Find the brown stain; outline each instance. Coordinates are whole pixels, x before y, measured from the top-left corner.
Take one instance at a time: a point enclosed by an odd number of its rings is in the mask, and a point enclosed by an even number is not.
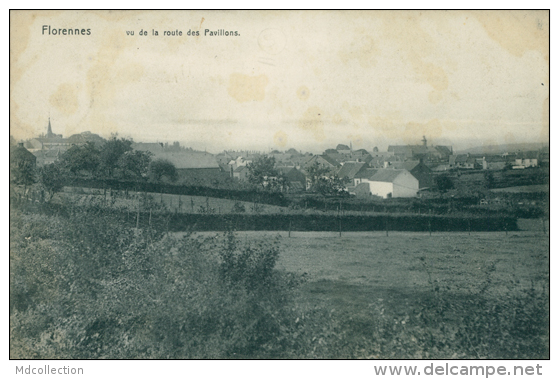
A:
[[[356,106],[349,108],[348,111],[351,116],[353,121],[360,121],[364,119],[364,113],[361,107],[357,106]]]
[[[122,20],[126,20],[130,18],[135,18],[145,16],[145,11],[139,10],[88,10],[87,13],[95,14],[98,17],[107,21],[113,22],[117,22]],[[159,12],[157,13],[163,14],[163,12]]]
[[[432,104],[436,104],[442,100],[443,99],[443,95],[442,91],[440,91],[432,90],[429,94],[428,96],[429,100]]]
[[[56,108],[60,112],[65,115],[70,115],[74,114],[77,110],[79,105],[78,96],[81,86],[77,83],[64,83],[57,87],[57,90],[50,96],[49,100],[50,104]]]
[[[274,140],[274,144],[279,147],[285,147],[287,143],[288,139],[288,137],[286,133],[281,130],[277,132],[276,132],[273,139]]]
[[[395,122],[386,120],[381,125],[380,129],[386,137],[401,140],[404,144],[416,145],[420,144],[423,136],[425,135],[429,141],[429,145],[433,144],[437,144],[436,139],[443,137],[445,131],[449,131],[456,130],[458,126],[455,121],[447,120],[442,120],[434,118],[425,122],[410,122],[404,123],[400,121]],[[390,126],[394,128],[394,130],[389,130]]]
[[[316,141],[323,141],[326,137],[324,131],[324,115],[321,109],[315,106],[308,108],[299,120],[298,127],[303,130],[311,132],[313,136]]]
[[[239,102],[258,101],[264,100],[266,87],[269,81],[266,75],[251,76],[238,73],[234,73],[229,76],[228,94],[233,98]]]
[[[422,136],[429,136],[430,140],[441,137],[443,130],[443,126],[439,120],[440,119],[433,119],[424,123],[414,122],[410,122],[406,123],[403,136],[403,139],[406,144],[416,145],[420,143]]]
[[[347,64],[355,59],[362,68],[368,68],[376,65],[379,52],[374,40],[372,37],[366,34],[366,30],[361,29],[357,31],[360,34],[354,38],[350,44],[337,54],[344,64]]]
[[[29,44],[31,34],[35,32],[34,27],[38,17],[55,17],[63,11],[41,11],[19,10],[10,10],[10,32],[9,36],[10,40],[9,52],[10,72],[10,92],[12,92],[18,82],[29,68],[33,66],[40,56],[35,55],[26,62],[21,62],[21,57],[27,49]],[[10,133],[17,138],[29,138],[36,134],[34,126],[22,122],[17,115],[18,106],[17,100],[10,96]]]
[[[443,97],[443,93],[448,87],[448,77],[442,67],[436,65],[430,62],[424,61],[421,56],[415,53],[410,53],[410,62],[419,80],[422,82],[428,83],[433,89],[429,95],[429,101],[434,104],[438,103]]]
[[[396,118],[393,117],[387,118],[376,116],[369,116],[368,121],[368,125],[373,131],[374,135],[382,135],[390,139],[399,139],[402,135],[403,129],[400,122],[395,122]]]
[[[418,81],[429,84],[433,89],[429,96],[429,101],[434,104],[440,102],[444,96],[444,91],[448,89],[448,77],[444,69],[436,64],[425,59],[425,57],[432,55],[436,55],[438,46],[429,33],[424,30],[420,21],[422,17],[417,17],[417,12],[407,11],[401,12],[387,12],[385,17],[383,17],[383,33],[386,38],[395,42],[400,48],[400,53],[407,63],[410,64],[416,74]],[[430,22],[434,25],[442,30],[445,28],[444,24],[447,19],[447,14],[443,12],[432,11],[427,13]]]
[[[526,52],[530,50],[538,51],[547,61],[549,58],[549,11],[545,10],[541,11],[524,11],[510,10],[508,11],[470,11],[469,14],[481,24],[487,33],[487,35],[514,56],[520,57]]]
[[[333,124],[338,125],[342,124],[343,120],[339,113],[337,113],[332,116],[331,120]]]
[[[297,96],[299,99],[304,101],[308,99],[310,95],[310,90],[304,85],[300,87],[299,88],[297,91]]]
[[[85,89],[89,98],[89,103],[88,122],[91,128],[97,130],[102,134],[106,134],[118,132],[118,125],[111,119],[104,116],[104,110],[111,106],[119,91],[124,85],[135,82],[140,80],[144,73],[144,67],[137,63],[124,63],[119,61],[120,56],[129,46],[134,46],[135,42],[131,39],[126,39],[125,35],[119,30],[114,30],[105,33],[101,47],[92,58],[94,63],[88,71],[86,80]]]

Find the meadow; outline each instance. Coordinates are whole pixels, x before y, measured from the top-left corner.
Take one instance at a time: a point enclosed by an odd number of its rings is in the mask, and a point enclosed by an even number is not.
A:
[[[10,211],[10,358],[149,358],[517,358],[545,358],[549,356],[549,250],[547,235],[536,227],[526,231],[482,233],[370,232],[301,232],[230,232],[170,233],[154,224],[133,228],[125,213],[115,213],[102,206],[78,206],[59,213],[45,213],[39,208],[13,204]],[[538,219],[518,224],[530,227]]]
[[[336,232],[297,232],[281,234],[281,252],[277,265],[278,269],[304,276],[307,280],[299,289],[298,307],[302,309],[329,309],[331,322],[343,325],[339,332],[344,340],[331,341],[344,357],[377,358],[540,358],[548,356],[548,332],[549,239],[529,220],[521,220],[520,224],[528,230],[509,233],[434,233],[392,232],[387,236],[381,232],[366,233],[362,232],[344,233],[341,239]],[[272,237],[278,233],[252,232],[238,232],[239,240],[255,240]],[[337,357],[329,352],[327,356]]]

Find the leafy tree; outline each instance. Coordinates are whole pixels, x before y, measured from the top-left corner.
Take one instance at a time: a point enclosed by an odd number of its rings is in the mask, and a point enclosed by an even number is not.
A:
[[[176,168],[174,164],[168,160],[164,159],[156,159],[151,162],[149,166],[149,176],[151,180],[156,182],[160,182],[164,179],[170,182],[175,182],[178,178],[178,174]]]
[[[454,184],[452,180],[449,176],[445,175],[440,175],[435,177],[435,184],[439,192],[443,193],[448,191],[454,188]]]
[[[117,166],[123,178],[129,178],[138,180],[142,180],[147,178],[152,155],[154,155],[150,152],[144,151],[130,150],[132,151],[127,151],[122,154],[117,163]]]
[[[114,175],[115,171],[118,167],[118,163],[123,154],[127,152],[132,150],[132,141],[122,138],[119,139],[115,133],[102,147],[100,150],[100,168],[106,175],[110,176]]]
[[[315,187],[320,179],[323,178],[328,178],[330,175],[330,169],[327,168],[322,166],[317,162],[314,163],[314,164],[310,166],[307,170],[308,177],[310,178],[311,184],[311,188]]]
[[[269,188],[269,189],[273,188],[277,178],[278,178],[279,174],[275,167],[275,157],[261,157],[255,161],[247,166],[249,171],[248,178],[248,182],[256,186],[260,186],[264,189]]]
[[[62,154],[61,160],[65,168],[75,175],[85,172],[89,173],[90,175],[94,175],[98,170],[100,163],[100,153],[99,151],[92,142],[87,142],[86,144],[81,146],[75,145]]]
[[[39,168],[38,173],[38,182],[43,190],[48,194],[47,203],[51,200],[55,193],[59,191],[63,188],[63,170],[60,163],[56,162]]]
[[[494,187],[495,183],[494,175],[490,171],[486,171],[484,174],[485,185],[487,189],[490,189]]]
[[[335,175],[331,177],[320,177],[315,184],[311,189],[320,193],[325,196],[348,196],[349,194],[346,189],[346,184],[351,182],[347,177],[343,178],[340,178]]]
[[[32,185],[35,181],[35,171],[36,159],[30,152],[23,147],[15,147],[10,152],[10,182],[17,185],[22,185],[25,187]]]

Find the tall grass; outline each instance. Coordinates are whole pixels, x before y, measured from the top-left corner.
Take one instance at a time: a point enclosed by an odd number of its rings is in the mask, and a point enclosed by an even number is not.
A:
[[[451,286],[444,286],[425,268],[432,288],[428,293],[417,295],[422,299],[404,314],[396,314],[380,301],[365,309],[335,309],[327,302],[310,304],[299,295],[306,277],[280,271],[275,268],[281,245],[280,239],[264,241],[242,241],[231,231],[207,237],[188,233],[181,236],[166,233],[164,227],[137,229],[126,226],[121,216],[93,206],[63,216],[34,214],[11,208],[10,225],[10,358],[17,358],[298,358],[545,358],[549,356],[549,294],[545,285],[522,291],[512,290],[499,298],[489,295],[492,268],[488,265],[486,279],[473,293],[459,296]]]

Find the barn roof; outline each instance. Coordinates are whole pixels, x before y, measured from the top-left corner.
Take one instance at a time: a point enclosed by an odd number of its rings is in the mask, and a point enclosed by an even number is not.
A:
[[[337,174],[339,178],[349,177],[347,178],[353,179],[358,172],[365,166],[365,163],[361,162],[345,162],[340,169]]]
[[[208,153],[187,151],[171,152],[162,151],[154,153],[154,159],[165,159],[174,164],[177,169],[190,169],[213,168],[219,169],[220,167],[213,155]]]
[[[394,182],[395,179],[400,175],[405,172],[407,172],[407,170],[401,169],[379,169],[374,175],[369,178],[370,181],[383,182]]]
[[[403,162],[396,162],[392,163],[392,167],[395,169],[404,169],[410,171],[411,171],[421,162],[417,161],[407,161]]]

